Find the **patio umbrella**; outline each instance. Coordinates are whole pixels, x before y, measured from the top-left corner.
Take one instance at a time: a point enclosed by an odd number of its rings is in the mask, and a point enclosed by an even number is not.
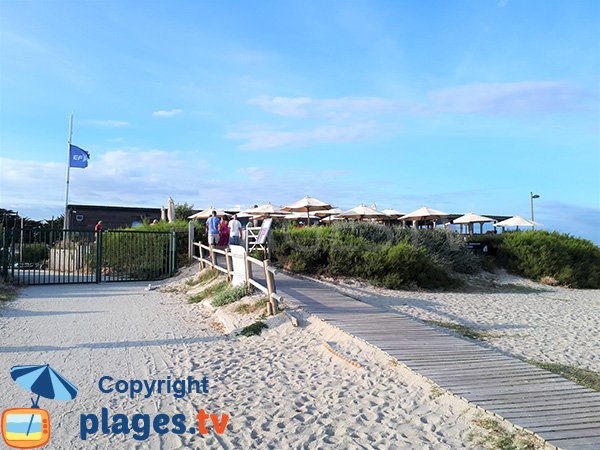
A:
[[[167,214],[167,218],[169,223],[171,223],[175,221],[175,205],[173,200],[170,196],[168,199]]]
[[[269,217],[272,216],[286,216],[287,212],[277,206],[273,205],[269,202],[269,203],[259,206],[247,209],[241,212],[255,216]]]
[[[479,223],[481,227],[482,232],[483,223],[494,222],[495,220],[491,218],[484,216],[479,215],[472,212],[470,212],[452,221],[452,223],[461,225],[461,232],[463,224],[467,225],[467,227],[472,233],[472,227],[474,223]]]
[[[432,209],[424,206],[424,207],[418,209],[401,217],[400,216],[400,220],[405,221],[409,220],[413,221],[416,228],[416,223],[420,220],[429,220],[434,221],[441,220],[450,215],[447,213]]]
[[[21,387],[37,395],[35,402],[32,398],[33,408],[39,408],[38,404],[40,396],[50,399],[57,400],[72,400],[77,396],[78,390],[73,384],[53,369],[48,365],[27,365],[23,366],[15,366],[11,368],[11,377]],[[29,434],[35,414],[32,414],[26,434]]]
[[[361,220],[364,218],[383,218],[387,216],[383,213],[378,211],[363,204],[337,215],[337,217],[342,218],[357,218]]]
[[[310,221],[309,212],[316,211],[328,210],[334,208],[330,204],[309,196],[305,196],[305,197],[289,205],[284,207],[283,210],[291,212],[305,212],[308,221],[308,225],[310,225]]]
[[[164,206],[161,206],[161,215],[160,220],[164,222],[165,220],[166,222],[166,211]]]
[[[283,219],[290,220],[295,220],[304,219],[308,217],[302,213],[296,212],[291,212],[293,213],[289,213],[284,216],[283,215]],[[315,219],[319,218],[316,214],[309,214],[308,218],[311,219]]]
[[[394,209],[385,209],[380,212],[384,213],[389,219],[397,219],[404,215],[405,214]]]
[[[543,226],[542,224],[529,220],[517,215],[517,216],[512,217],[503,221],[494,224],[495,227],[517,227],[521,226],[526,227]]]
[[[211,206],[211,207],[205,209],[188,217],[188,219],[207,219],[212,215],[212,211],[216,211],[217,212],[217,216],[222,216],[227,214],[225,210],[223,209],[215,208]]]
[[[339,214],[343,212],[343,210],[339,208],[331,208],[333,209],[326,210],[322,210],[314,211],[313,214],[318,217],[321,218]]]

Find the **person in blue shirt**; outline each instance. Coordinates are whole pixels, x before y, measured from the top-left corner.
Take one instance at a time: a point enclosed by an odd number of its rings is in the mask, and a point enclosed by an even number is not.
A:
[[[208,235],[208,240],[209,246],[215,246],[219,244],[219,238],[220,240],[219,231],[219,227],[220,219],[217,215],[217,212],[213,209],[211,217],[207,218],[206,227]]]

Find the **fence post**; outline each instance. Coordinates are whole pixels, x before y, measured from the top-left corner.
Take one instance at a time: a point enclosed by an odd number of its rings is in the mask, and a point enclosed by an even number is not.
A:
[[[101,283],[102,267],[102,239],[103,231],[99,230],[96,234],[96,283]]]
[[[203,253],[203,248],[201,243],[199,241],[199,255],[200,259],[199,264],[199,270],[203,270],[204,268],[204,263],[203,258],[204,260]]]
[[[177,268],[177,242],[176,233],[175,231],[171,231],[170,242],[170,251],[171,259],[170,274],[168,275],[172,275],[176,272]]]
[[[275,287],[273,281],[271,272],[269,270],[269,259],[263,261],[264,270],[267,287],[268,293],[268,299],[269,301],[267,310],[269,315],[275,315],[278,311],[278,307],[277,302],[273,295],[275,292]]]
[[[195,222],[191,221],[188,224],[188,261],[192,260],[194,249],[193,251],[193,246],[195,235],[195,230],[194,223]]]
[[[246,276],[246,287],[248,291],[251,287],[250,280],[252,275],[252,271],[251,264],[248,258],[247,253],[244,253],[244,257]]]
[[[231,267],[230,260],[229,251],[226,247],[225,251],[225,255],[227,272],[227,280],[230,281],[231,281],[232,278],[231,273]]]
[[[210,257],[211,259],[212,267],[214,270],[216,263],[216,258],[213,250],[213,246],[211,245],[209,246],[210,252]]]

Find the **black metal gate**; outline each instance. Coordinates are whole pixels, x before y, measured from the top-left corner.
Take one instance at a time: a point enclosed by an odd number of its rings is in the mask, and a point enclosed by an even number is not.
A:
[[[171,276],[176,270],[176,232],[157,232],[114,230],[95,232],[91,231],[57,230],[45,228],[3,228],[2,233],[2,246],[0,252],[0,274],[4,280],[27,285],[42,284],[97,283],[104,281],[142,281],[162,279]]]

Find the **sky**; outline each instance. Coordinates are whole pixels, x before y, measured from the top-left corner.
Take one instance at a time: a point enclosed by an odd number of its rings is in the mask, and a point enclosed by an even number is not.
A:
[[[592,1],[447,0],[438,2],[402,1],[212,1],[1,1],[0,11],[0,205],[34,219],[48,219],[64,212],[69,113],[74,112],[73,143],[92,154],[87,169],[71,169],[69,203],[78,204],[161,207],[171,195],[177,203],[188,202],[198,209],[243,207],[270,202],[284,206],[308,194],[345,209],[362,203],[409,212],[424,205],[451,213],[468,213],[530,216],[530,191],[541,196],[535,201],[535,219],[547,229],[571,233],[600,243],[600,27],[600,2]]]

